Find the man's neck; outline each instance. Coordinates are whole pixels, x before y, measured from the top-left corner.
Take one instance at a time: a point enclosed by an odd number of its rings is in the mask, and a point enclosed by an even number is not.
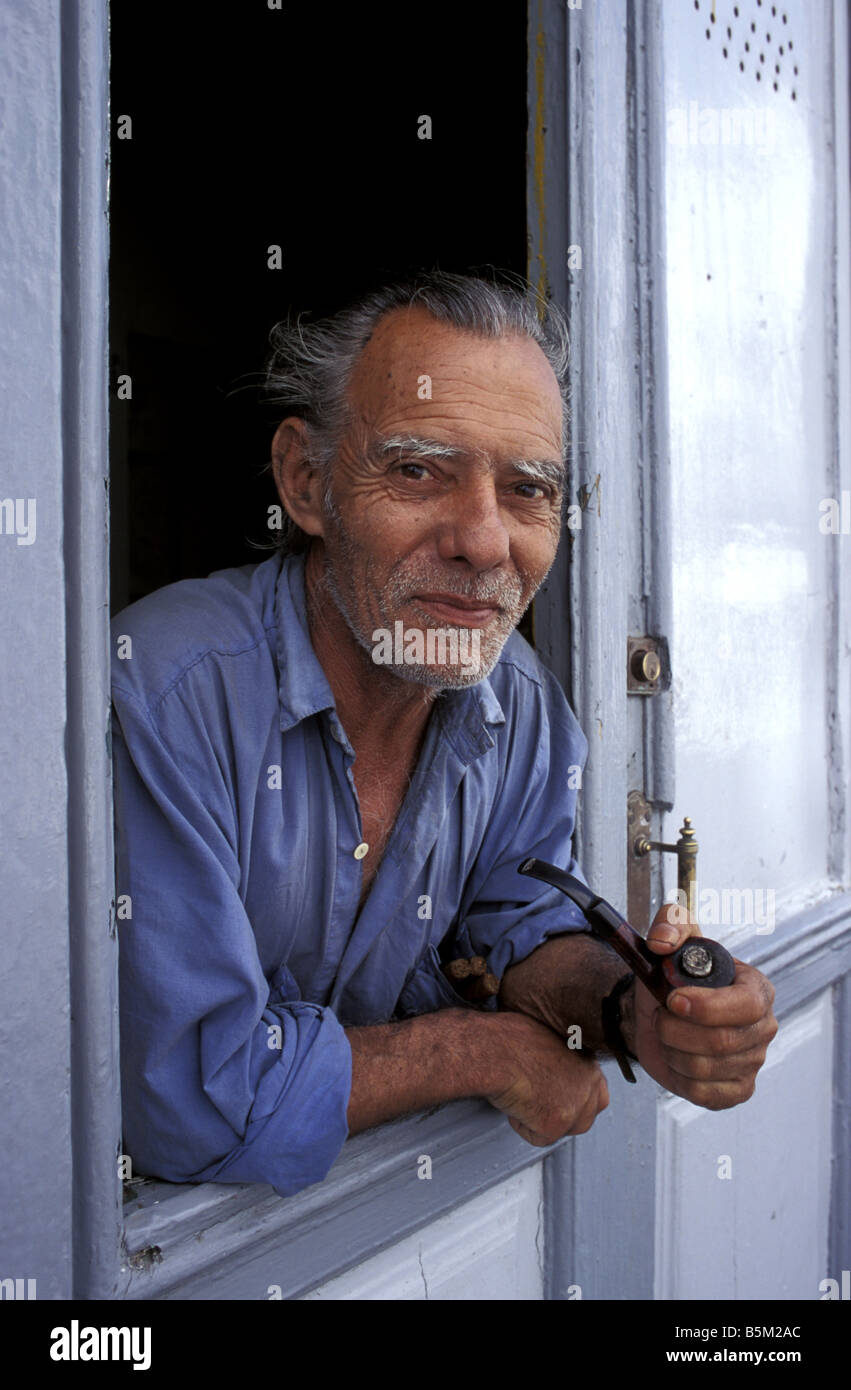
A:
[[[362,758],[412,757],[418,747],[438,691],[401,679],[373,662],[370,654],[356,640],[333,598],[325,576],[321,542],[313,544],[305,563],[305,587],[307,614],[311,642],[333,692],[339,719],[357,755]]]

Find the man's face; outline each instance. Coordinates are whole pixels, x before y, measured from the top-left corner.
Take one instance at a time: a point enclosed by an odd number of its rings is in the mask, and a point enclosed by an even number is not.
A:
[[[487,341],[440,323],[419,306],[384,316],[358,362],[348,390],[354,418],[333,464],[333,507],[323,522],[325,577],[334,600],[359,645],[376,654],[376,632],[422,632],[428,659],[420,662],[416,642],[407,641],[407,658],[388,667],[400,678],[436,688],[467,686],[485,677],[554,561],[559,538],[562,488],[562,406],[556,379],[539,346],[523,336]],[[447,644],[426,646],[429,629],[443,629]]]

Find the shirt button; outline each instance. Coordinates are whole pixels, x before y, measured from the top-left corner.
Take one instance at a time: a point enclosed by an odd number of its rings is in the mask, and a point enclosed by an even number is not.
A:
[[[354,857],[358,860],[362,860],[368,852],[369,848],[367,842],[363,842],[358,845],[354,851]]]

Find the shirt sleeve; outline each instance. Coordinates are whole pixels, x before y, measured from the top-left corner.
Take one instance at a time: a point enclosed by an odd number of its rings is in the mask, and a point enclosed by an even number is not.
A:
[[[116,824],[116,879],[119,956],[121,1061],[124,1146],[136,1170],[171,1181],[264,1182],[285,1197],[324,1179],[348,1135],[346,1115],[351,1086],[351,1050],[343,1028],[331,1009],[301,1001],[295,979],[283,967],[268,981],[260,964],[252,927],[241,899],[235,814],[226,773],[201,720],[186,718],[164,738],[142,701],[130,691],[113,688],[113,756]]]
[[[506,730],[510,751],[505,761],[508,772],[499,795],[493,822],[468,887],[455,935],[459,956],[482,955],[497,978],[553,935],[589,928],[583,913],[559,890],[517,872],[527,857],[541,858],[586,882],[573,850],[577,798],[588,753],[588,742],[554,677],[550,677],[535,710],[524,704],[521,727]]]

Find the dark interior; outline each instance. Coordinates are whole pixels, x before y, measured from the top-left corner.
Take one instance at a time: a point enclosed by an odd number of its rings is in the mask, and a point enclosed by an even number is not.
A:
[[[422,266],[456,270],[490,266],[526,271],[526,7],[523,3],[327,6],[239,0],[211,5],[115,0],[111,8],[111,396],[112,612],[168,582],[266,558],[266,506],[277,499],[265,467],[276,420],[259,403],[256,391],[272,325],[291,311],[328,312],[382,279]],[[132,117],[132,140],[114,138],[121,115]],[[267,247],[282,247],[282,270],[267,268]],[[117,378],[130,374],[133,399],[118,399]],[[432,119],[432,140],[418,139],[418,117]]]

